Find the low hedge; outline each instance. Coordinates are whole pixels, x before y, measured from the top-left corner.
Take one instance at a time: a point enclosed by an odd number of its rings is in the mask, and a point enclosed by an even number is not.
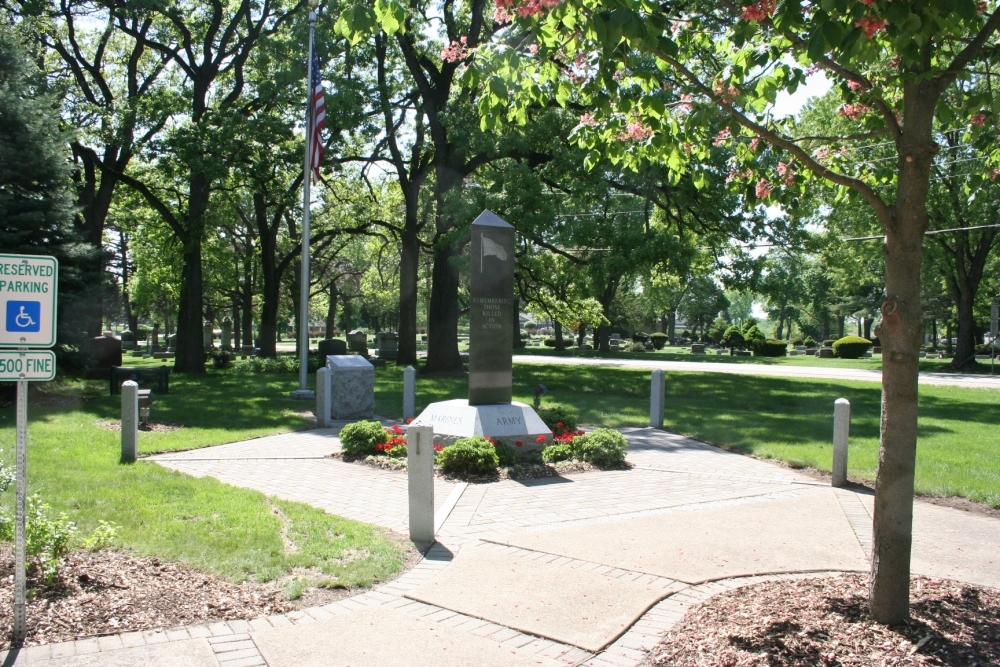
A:
[[[557,405],[546,409],[539,410],[538,414],[549,429],[557,436],[567,432],[571,433],[577,431],[578,419],[578,414],[574,409]]]
[[[355,456],[362,456],[375,455],[378,451],[376,446],[388,443],[389,435],[379,421],[357,421],[344,426],[340,433],[341,446],[344,453]]]
[[[752,349],[754,356],[769,357],[781,357],[786,356],[787,350],[787,345],[785,341],[773,339],[759,340],[752,341]]]
[[[500,458],[497,453],[494,445],[481,436],[459,439],[452,445],[445,448],[437,454],[437,462],[445,472],[452,473],[479,474],[492,474],[500,464]]]
[[[626,438],[616,430],[602,428],[574,438],[571,446],[577,458],[601,467],[607,467],[620,464],[625,461],[625,450],[628,444]]]
[[[872,345],[871,340],[856,336],[846,336],[832,343],[835,356],[846,359],[856,359],[862,357],[869,350]]]
[[[650,339],[653,345],[654,349],[658,350],[662,350],[665,346],[668,341],[668,336],[664,333],[657,332],[650,335]]]
[[[553,337],[549,337],[551,338],[546,338],[543,342],[544,346],[555,348],[557,340]],[[572,346],[574,343],[574,339],[570,338],[564,338],[563,341],[565,346]]]

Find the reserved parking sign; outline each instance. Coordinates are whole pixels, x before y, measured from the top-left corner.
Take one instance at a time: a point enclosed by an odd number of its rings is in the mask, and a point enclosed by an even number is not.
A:
[[[56,319],[58,262],[54,257],[46,256],[16,255],[0,254],[0,314],[2,325],[0,329],[0,347],[50,348],[56,343]]]

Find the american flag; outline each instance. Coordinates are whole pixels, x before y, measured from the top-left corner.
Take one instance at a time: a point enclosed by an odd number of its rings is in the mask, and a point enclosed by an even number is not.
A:
[[[320,73],[320,65],[314,44],[311,55],[311,64],[312,76],[309,88],[309,104],[307,122],[307,149],[309,153],[309,170],[314,174],[313,182],[320,178],[320,168],[323,158],[323,142],[321,136],[321,132],[325,125],[325,99],[323,86]]]

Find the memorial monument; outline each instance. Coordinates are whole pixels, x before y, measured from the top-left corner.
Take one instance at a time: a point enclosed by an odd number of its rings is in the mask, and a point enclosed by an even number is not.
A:
[[[551,437],[551,432],[531,406],[512,400],[512,356],[514,336],[514,228],[487,209],[472,223],[470,302],[469,398],[432,403],[417,418],[416,422],[434,425],[435,443],[447,446],[460,438],[482,435],[513,446],[520,442],[519,452],[541,449]]]

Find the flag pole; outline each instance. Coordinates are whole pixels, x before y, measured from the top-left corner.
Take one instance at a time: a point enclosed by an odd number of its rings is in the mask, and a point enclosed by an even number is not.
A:
[[[310,206],[311,202],[310,185],[311,180],[310,167],[310,152],[312,148],[312,107],[314,103],[312,83],[313,73],[313,63],[314,33],[318,0],[310,0],[308,48],[307,52],[306,107],[306,128],[304,158],[302,245],[300,265],[300,299],[299,316],[297,324],[299,363],[299,389],[290,393],[292,399],[312,400],[315,396],[308,388],[309,315],[310,267]]]

